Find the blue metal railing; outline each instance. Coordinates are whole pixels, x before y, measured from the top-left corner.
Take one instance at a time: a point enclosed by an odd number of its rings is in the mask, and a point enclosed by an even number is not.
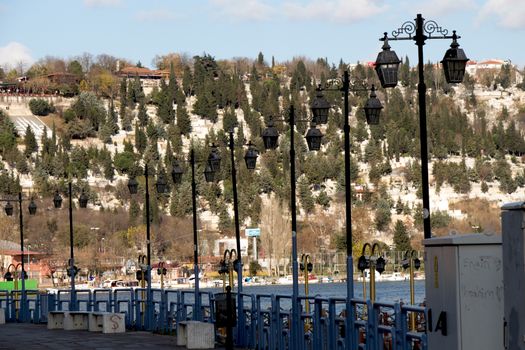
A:
[[[298,348],[308,350],[400,350],[427,349],[426,328],[427,311],[424,307],[395,303],[374,302],[356,298],[351,300],[351,310],[346,310],[346,298],[325,298],[317,296],[300,296],[297,301],[298,305],[300,325],[304,332]],[[80,310],[119,312],[125,313],[125,324],[130,329],[146,329],[160,333],[177,335],[177,326],[180,322],[192,319],[195,309],[194,290],[170,290],[152,289],[152,318],[151,325],[147,325],[145,311],[147,306],[145,289],[120,288],[116,289],[75,290],[76,307]],[[238,343],[247,344],[248,348],[262,350],[287,350],[291,348],[292,302],[291,295],[260,294],[256,295],[242,293],[236,297],[242,298],[242,310],[245,320],[245,339],[237,339]],[[36,291],[27,291],[27,298],[28,321],[36,323],[47,322],[48,311],[68,310],[71,305],[71,290],[63,289],[54,294]],[[4,309],[6,320],[10,322],[21,320],[21,292],[0,290],[0,308]],[[202,322],[215,322],[215,296],[212,292],[200,291]],[[411,330],[410,314],[414,314],[416,328]],[[346,312],[350,312],[350,324],[346,324]],[[350,335],[349,339],[345,339],[346,333]]]

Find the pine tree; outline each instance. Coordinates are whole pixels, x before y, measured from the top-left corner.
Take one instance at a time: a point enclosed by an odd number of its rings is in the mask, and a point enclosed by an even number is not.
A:
[[[50,156],[54,156],[56,154],[57,150],[57,139],[56,126],[54,122],[53,121],[52,128],[52,135],[51,140],[49,144],[49,152]]]
[[[104,123],[98,132],[98,137],[103,143],[108,144],[112,142],[112,138],[111,138],[113,131],[113,127],[109,124],[109,120],[108,122]]]
[[[376,206],[375,220],[374,221],[377,230],[382,231],[386,230],[391,221],[391,218],[390,205],[387,200],[386,200],[382,198],[378,202]]]
[[[236,116],[235,110],[231,108],[227,108],[224,112],[223,119],[223,129],[226,133],[227,132],[238,125],[237,114]]]
[[[299,181],[298,186],[299,197],[300,199],[301,205],[306,214],[310,214],[314,210],[315,206],[315,200],[312,195],[310,189],[309,183],[308,182],[305,178],[301,178]]]
[[[49,155],[50,153],[50,149],[49,140],[47,137],[47,127],[44,125],[43,131],[41,136],[40,143],[42,148],[41,151],[41,155],[42,159],[45,155]],[[64,134],[63,140],[64,139],[66,138]]]
[[[176,100],[176,94],[178,89],[178,85],[176,79],[173,63],[171,61],[170,65],[170,69],[168,87],[168,97],[171,104],[173,104]]]
[[[103,166],[104,170],[104,178],[109,181],[113,181],[115,173],[115,168],[114,170],[113,162],[111,156],[111,154],[104,145],[103,151],[102,149],[100,156],[101,158],[101,165]]]
[[[117,134],[119,130],[118,121],[118,116],[114,108],[114,103],[113,99],[110,99],[107,116],[107,122],[109,125],[111,129],[111,134],[113,135]]]
[[[26,130],[24,138],[24,143],[25,147],[24,154],[26,157],[32,154],[33,153],[38,151],[38,145],[34,134],[31,127],[28,125],[26,129]]]
[[[172,97],[169,91],[168,84],[167,86],[163,79],[161,82],[161,87],[159,95],[159,104],[157,108],[157,114],[159,118],[164,124],[168,124],[174,121],[175,113],[173,107],[173,102]]]
[[[182,83],[184,95],[188,97],[192,96],[194,92],[193,89],[192,85],[193,79],[190,67],[186,65],[184,67]]]
[[[262,52],[259,52],[257,60],[258,65],[263,66],[265,64],[264,61],[264,56]]]
[[[122,109],[122,106],[126,106],[127,104],[127,79],[125,78],[121,80],[120,87],[120,103]]]
[[[129,220],[131,225],[132,225],[137,222],[136,221],[140,214],[140,207],[138,203],[135,199],[132,198],[130,202],[129,215]]]
[[[181,134],[185,135],[189,135],[191,132],[192,128],[191,124],[191,120],[186,108],[183,104],[178,104],[177,107],[176,119],[178,128],[179,128]]]
[[[130,79],[127,83],[127,94],[126,98],[127,106],[128,107],[133,110],[135,107],[135,99],[136,101],[135,94],[135,90],[133,82],[134,81]]]
[[[402,220],[397,220],[395,225],[394,232],[393,241],[395,246],[395,250],[404,252],[411,249],[410,239],[405,225]]]
[[[137,150],[138,154],[143,154],[147,146],[147,137],[142,128],[137,125],[139,124],[135,124],[135,147]]]
[[[127,109],[125,105],[121,105],[120,110],[120,115],[122,130],[126,131],[130,131],[131,130],[132,116],[132,112]]]
[[[143,127],[146,126],[148,122],[148,118],[146,106],[144,100],[139,101],[138,112],[137,118],[138,118],[139,125]]]

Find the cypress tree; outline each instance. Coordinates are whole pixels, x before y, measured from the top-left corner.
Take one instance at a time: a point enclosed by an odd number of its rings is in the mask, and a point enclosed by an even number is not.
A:
[[[147,125],[148,121],[148,118],[146,106],[144,100],[142,100],[139,103],[137,119],[138,118],[139,125],[143,127]]]
[[[128,111],[126,105],[121,105],[120,110],[120,116],[122,129],[125,131],[131,131],[132,115],[131,111]]]
[[[411,249],[410,239],[405,225],[401,220],[397,220],[395,225],[394,232],[393,241],[395,246],[395,250],[397,251],[401,251],[403,252]]]
[[[142,128],[137,125],[139,124],[135,124],[135,147],[137,150],[139,154],[143,154],[147,146],[147,137]]]
[[[191,132],[192,128],[191,124],[191,120],[186,108],[183,104],[178,104],[177,107],[177,111],[176,115],[177,125],[179,129],[181,134],[185,135],[189,135]]]
[[[130,109],[134,109],[135,107],[135,90],[133,82],[133,80],[128,80],[127,83],[127,94],[126,99],[127,105]]]
[[[237,116],[234,109],[230,108],[226,108],[224,112],[223,119],[223,129],[225,132],[229,132],[229,130],[237,126],[238,124]]]
[[[127,79],[125,78],[121,80],[120,87],[120,104],[125,106],[127,103],[127,99],[126,101],[127,95]]]
[[[38,151],[38,145],[34,134],[31,127],[28,125],[26,129],[25,135],[24,138],[24,143],[25,147],[24,154],[26,157],[31,155],[33,153]]]
[[[192,85],[193,79],[190,67],[186,65],[184,67],[182,83],[184,95],[188,97],[193,95],[193,89]]]
[[[104,169],[104,178],[108,180],[109,181],[113,181],[115,172],[111,156],[111,153],[107,149],[105,145],[100,155],[101,159],[101,163]]]
[[[108,144],[112,142],[111,136],[112,136],[113,131],[112,126],[111,126],[109,121],[107,121],[100,127],[98,133],[98,137],[103,143]]]
[[[57,141],[56,126],[54,122],[53,121],[52,128],[52,135],[51,140],[49,144],[49,153],[52,157],[53,156],[56,154],[57,150]]]
[[[117,134],[119,130],[118,121],[118,116],[114,108],[114,103],[113,99],[110,99],[107,116],[107,122],[109,125],[111,129],[111,133],[112,135]]]

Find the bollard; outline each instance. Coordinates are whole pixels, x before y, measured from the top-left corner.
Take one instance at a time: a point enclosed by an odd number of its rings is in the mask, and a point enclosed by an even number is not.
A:
[[[417,257],[417,252],[414,250],[406,250],[402,264],[403,268],[405,269],[409,268],[409,273],[410,295],[410,304],[413,305],[415,304],[414,271],[420,269],[420,261]],[[410,319],[411,331],[416,331],[416,316],[414,312],[410,312]],[[413,255],[416,254],[416,257]]]
[[[308,254],[302,254],[300,266],[300,270],[304,272],[305,284],[304,286],[306,299],[305,300],[305,311],[309,316],[310,311],[309,298],[308,300],[309,290],[309,274],[313,269],[313,265]],[[309,331],[311,327],[310,322],[310,316],[306,320],[304,327],[304,331]]]
[[[226,341],[226,350],[233,350],[233,343],[232,320],[232,312],[231,291],[231,286],[227,286],[226,288],[227,306],[227,323],[226,330],[227,328]]]

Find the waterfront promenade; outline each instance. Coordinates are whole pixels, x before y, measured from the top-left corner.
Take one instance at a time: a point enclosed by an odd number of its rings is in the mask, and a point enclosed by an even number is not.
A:
[[[181,350],[187,348],[176,346],[176,338],[173,336],[153,334],[149,332],[135,331],[129,331],[125,333],[113,334],[104,334],[96,332],[80,331],[48,330],[45,324],[40,325],[23,323],[9,323],[0,326],[0,350],[39,350],[43,349],[66,350],[88,349],[107,350],[118,349],[116,350],[133,349],[164,349]]]

